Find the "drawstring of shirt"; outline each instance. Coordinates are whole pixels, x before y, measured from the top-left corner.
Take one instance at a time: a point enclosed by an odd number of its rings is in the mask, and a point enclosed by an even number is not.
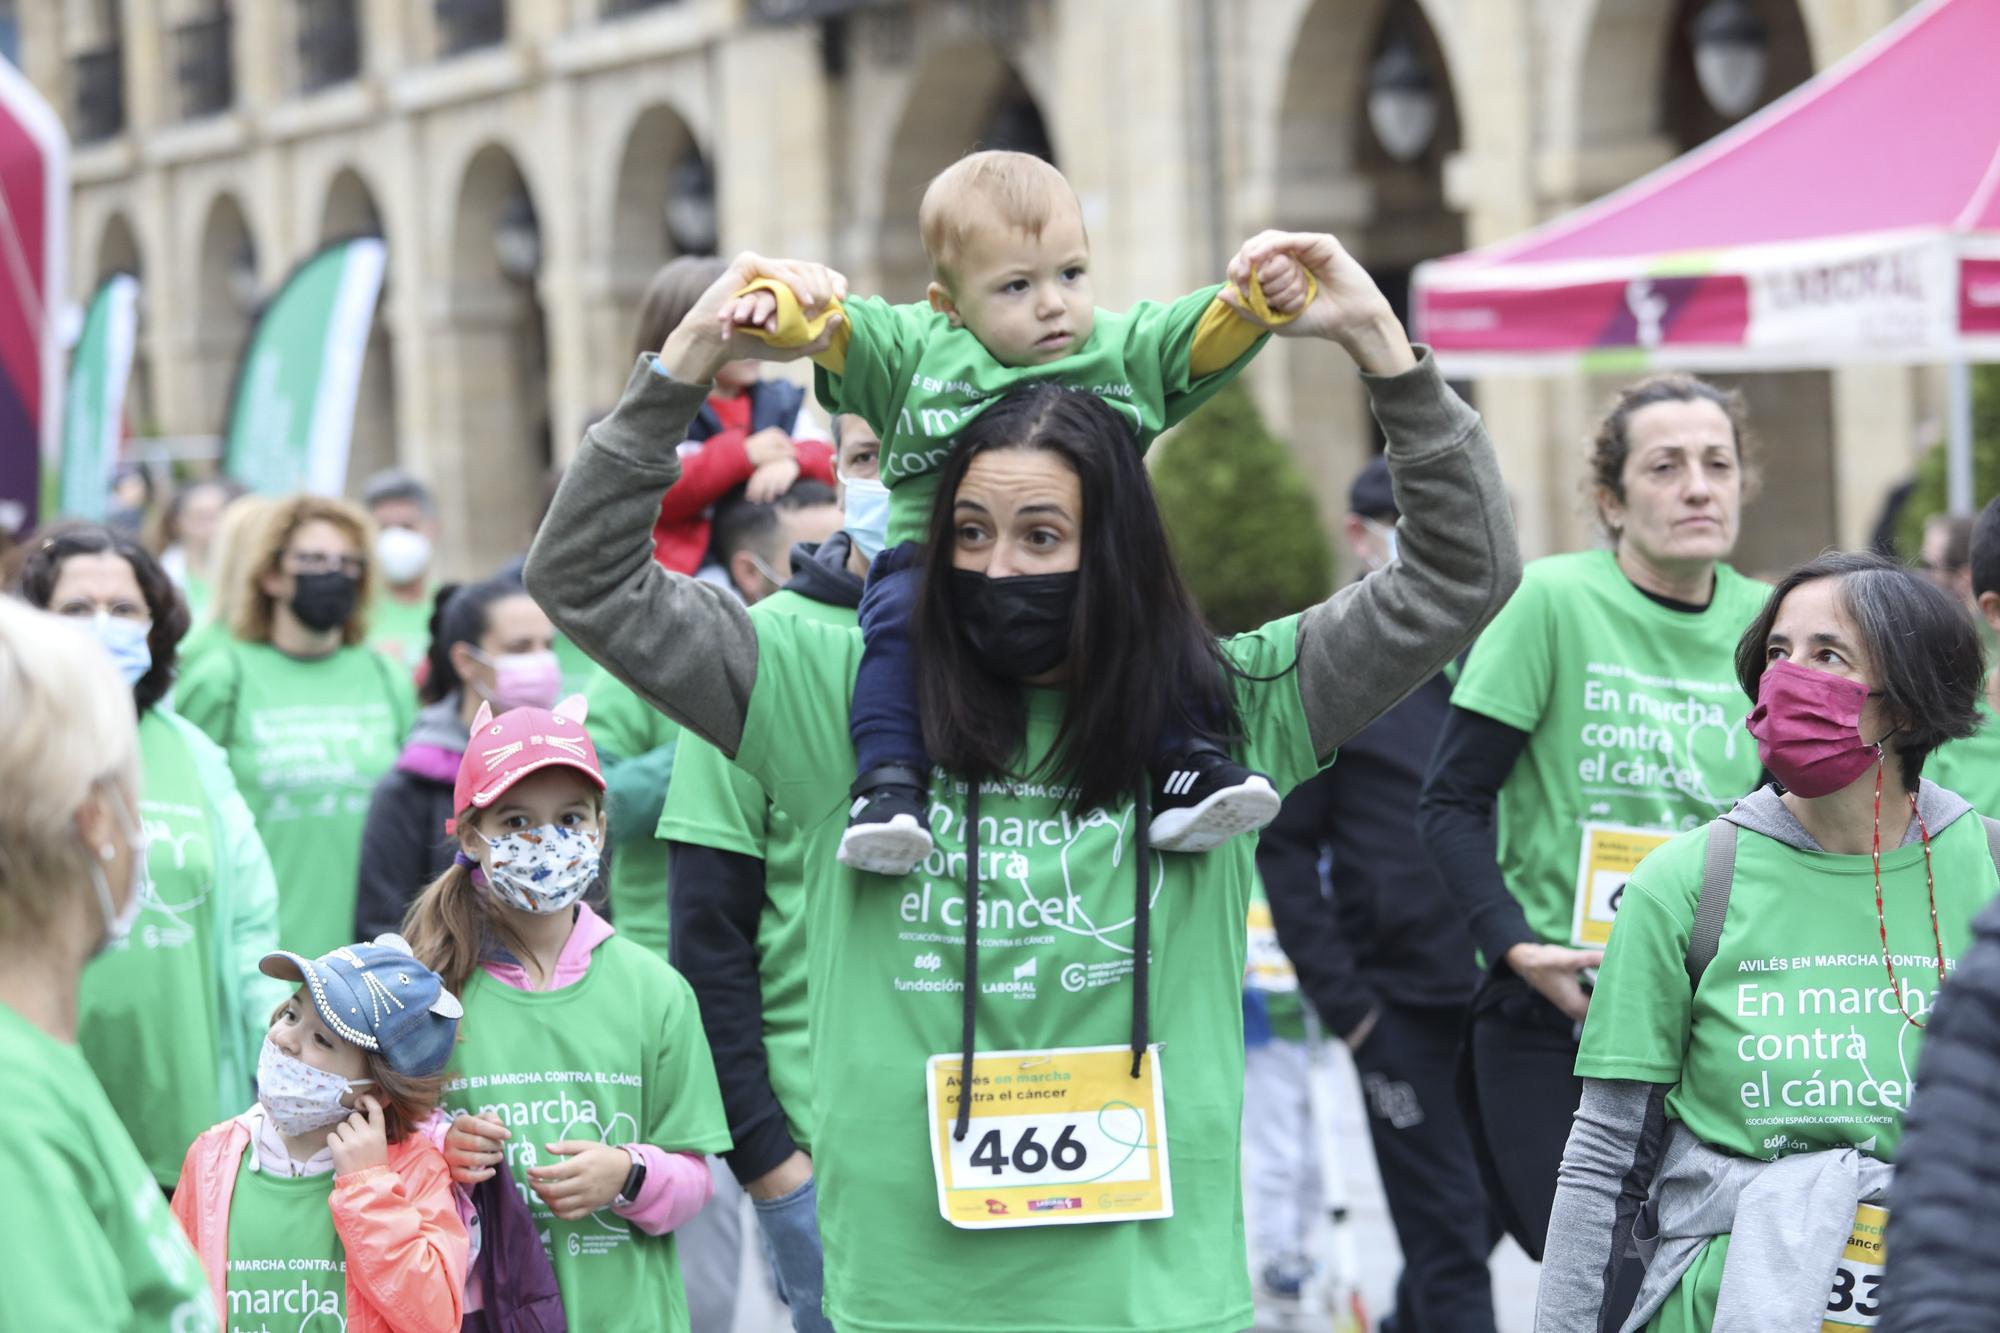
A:
[[[1153,802],[1142,784],[1132,811],[1132,846],[1134,866],[1134,894],[1132,898],[1132,1077],[1137,1078],[1146,1063],[1146,1049],[1152,1040],[1152,958],[1152,836],[1149,824]],[[972,1049],[980,989],[980,784],[970,783],[966,801],[966,984],[960,1007],[964,1020],[958,1060],[958,1123],[952,1127],[952,1140],[961,1142],[972,1125]]]

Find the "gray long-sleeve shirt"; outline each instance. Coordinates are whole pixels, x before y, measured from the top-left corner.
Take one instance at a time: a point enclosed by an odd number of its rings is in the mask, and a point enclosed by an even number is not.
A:
[[[563,632],[645,700],[734,757],[757,673],[758,641],[744,608],[722,589],[666,570],[653,561],[649,536],[661,498],[681,472],[675,444],[704,400],[708,386],[677,383],[649,355],[641,358],[614,413],[590,428],[527,558],[527,587]],[[1483,422],[1445,384],[1428,352],[1419,348],[1419,364],[1398,376],[1362,376],[1384,434],[1401,518],[1397,563],[1339,591],[1301,617],[1297,679],[1315,750],[1321,759],[1444,666],[1496,612],[1520,581],[1520,560],[1506,491]]]

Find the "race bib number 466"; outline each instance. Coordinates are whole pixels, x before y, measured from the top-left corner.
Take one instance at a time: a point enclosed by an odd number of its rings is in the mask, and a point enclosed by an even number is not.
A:
[[[979,1053],[975,1058],[969,1090],[961,1084],[962,1056],[936,1055],[927,1062],[929,1120],[941,1215],[956,1228],[985,1229],[1139,1220],[1173,1215],[1158,1047],[1147,1050],[1137,1079],[1131,1076],[1132,1054],[1126,1046]],[[953,1137],[961,1099],[969,1091],[971,1098],[970,1128],[962,1139]]]

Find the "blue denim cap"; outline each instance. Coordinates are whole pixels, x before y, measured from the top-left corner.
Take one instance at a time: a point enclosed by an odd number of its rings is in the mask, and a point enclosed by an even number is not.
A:
[[[317,1011],[329,1029],[348,1043],[380,1054],[392,1070],[419,1078],[439,1073],[448,1061],[463,1011],[459,1000],[443,988],[441,977],[415,960],[409,944],[396,934],[383,934],[373,942],[340,947],[314,961],[282,949],[262,957],[259,970],[271,977],[304,983]]]

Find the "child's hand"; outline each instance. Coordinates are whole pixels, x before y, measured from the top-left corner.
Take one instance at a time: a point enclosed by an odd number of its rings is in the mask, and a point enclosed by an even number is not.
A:
[[[788,457],[756,467],[745,485],[745,498],[754,503],[771,503],[784,495],[799,478],[801,469],[795,458]]]
[[[444,1155],[455,1183],[469,1185],[490,1179],[504,1161],[504,1142],[512,1136],[505,1125],[491,1117],[467,1113],[455,1118],[445,1136]]]
[[[386,1117],[379,1101],[371,1095],[361,1094],[359,1109],[344,1122],[335,1127],[328,1139],[336,1175],[342,1176],[387,1163]]]
[[[759,260],[752,278],[769,278],[785,283],[798,301],[807,320],[814,319],[829,302],[845,298],[846,283],[843,275],[823,265],[781,260]],[[775,294],[767,290],[760,290],[726,300],[718,314],[720,334],[726,341],[742,329],[757,329],[769,334],[777,331],[778,300]]]
[[[771,324],[775,315],[775,299],[769,292],[739,298],[742,288],[763,277],[783,282],[795,293],[809,318],[817,315],[832,300],[846,298],[846,277],[822,265],[766,258],[747,251],[740,254],[704,293],[662,346],[659,355],[661,366],[673,377],[687,383],[707,383],[727,361],[742,359],[782,361],[816,355],[830,346],[840,321],[838,315],[830,319],[818,338],[797,347],[776,348],[761,338],[737,330],[759,325],[760,296],[771,304],[760,323]]]
[[[724,305],[718,317],[721,335],[725,340],[731,337],[740,329],[760,329],[767,333],[775,333],[777,323],[777,297],[769,290],[758,290],[732,299]]]
[[[1282,315],[1296,315],[1303,310],[1308,290],[1306,273],[1302,266],[1286,254],[1276,254],[1256,267],[1255,278],[1270,309]]]
[[[549,1143],[548,1152],[567,1159],[555,1165],[532,1167],[527,1173],[531,1187],[557,1217],[567,1221],[578,1220],[612,1204],[632,1170],[632,1157],[622,1148],[587,1140]]]
[[[796,446],[789,434],[780,427],[772,426],[756,432],[748,437],[745,443],[745,452],[753,467],[760,467],[773,463],[795,459]]]
[[[1267,231],[1247,241],[1230,264],[1227,276],[1240,288],[1248,283],[1253,265],[1261,275],[1282,256],[1314,275],[1318,289],[1315,298],[1297,318],[1274,329],[1279,337],[1318,337],[1339,343],[1365,372],[1381,375],[1398,374],[1417,364],[1414,352],[1388,301],[1364,267],[1330,234]]]

